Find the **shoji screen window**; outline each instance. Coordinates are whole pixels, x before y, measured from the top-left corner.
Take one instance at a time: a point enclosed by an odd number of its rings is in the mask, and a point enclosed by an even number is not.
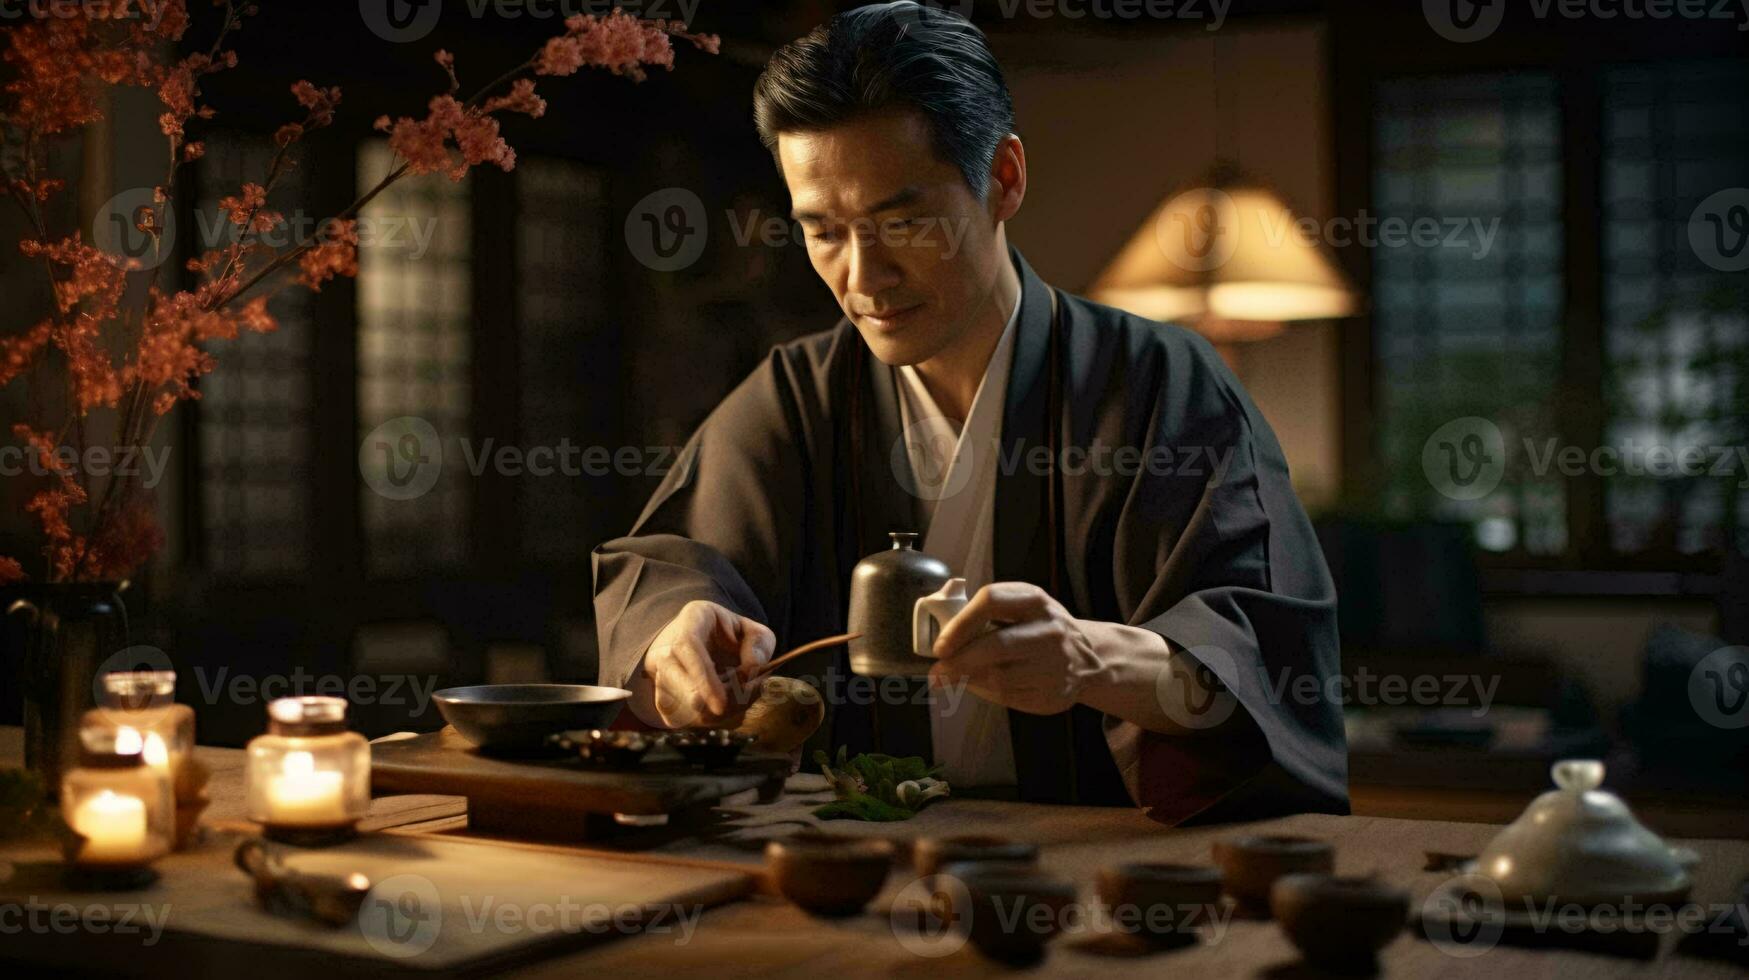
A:
[[[1607,442],[1624,455],[1619,471],[1605,476],[1605,503],[1612,549],[1625,555],[1691,555],[1749,548],[1749,493],[1737,447],[1749,446],[1749,240],[1749,68],[1741,64],[1677,64],[1626,67],[1606,75],[1603,99],[1604,326],[1609,369],[1606,376]],[[1689,455],[1690,466],[1679,470],[1670,456],[1653,466],[1652,447]]]
[[[469,182],[434,174],[403,178],[373,200],[361,214],[359,269],[358,284],[358,399],[361,453],[380,451],[396,485],[373,486],[368,478],[360,488],[367,571],[378,576],[405,575],[459,564],[468,555],[470,486],[460,447],[470,424],[472,269]],[[373,141],[359,147],[357,181],[362,193],[399,163],[385,142]],[[401,484],[437,462],[434,481]],[[406,485],[418,493],[393,492]]]
[[[525,157],[517,164],[516,292],[518,313],[521,432],[527,446],[556,447],[566,440],[580,449],[592,445],[591,435],[602,430],[603,407],[594,380],[604,375],[602,338],[607,332],[608,214],[605,177],[594,167],[553,158]],[[594,517],[590,507],[590,485],[602,477],[555,472],[524,478],[521,495],[521,539],[526,556],[549,564],[586,563],[591,542],[587,539]]]
[[[313,324],[311,292],[295,286],[279,290],[268,303],[279,329],[268,333],[242,332],[237,338],[212,345],[218,368],[201,380],[195,436],[199,452],[199,553],[205,566],[216,575],[248,579],[290,579],[308,570],[311,485],[310,361]],[[268,137],[218,132],[206,137],[206,154],[196,163],[199,194],[186,255],[227,247],[239,230],[218,207],[220,198],[238,193],[244,182],[264,182],[276,148]],[[302,145],[297,143],[269,198],[269,206],[292,219],[305,210],[307,198]],[[281,225],[267,234],[288,236],[288,226]]]
[[[1555,436],[1553,400],[1558,380],[1562,302],[1562,158],[1557,92],[1552,79],[1536,75],[1393,80],[1378,87],[1375,108],[1373,194],[1380,222],[1439,222],[1440,245],[1382,244],[1372,248],[1380,452],[1386,468],[1385,505],[1396,516],[1429,516],[1470,522],[1480,547],[1495,552],[1541,555],[1560,554],[1567,546],[1565,495],[1560,480],[1537,479],[1520,447]],[[1499,430],[1504,449],[1504,478],[1480,496],[1440,492],[1424,467],[1424,450],[1448,422],[1483,418]],[[1467,432],[1453,435],[1452,446],[1475,448]],[[1461,469],[1477,460],[1453,459]]]

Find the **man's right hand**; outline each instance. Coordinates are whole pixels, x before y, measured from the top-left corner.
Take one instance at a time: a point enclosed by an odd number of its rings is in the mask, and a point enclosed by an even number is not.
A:
[[[760,681],[749,683],[744,679],[773,656],[776,637],[768,627],[713,602],[697,600],[688,603],[657,635],[630,679],[634,711],[647,723],[666,728],[738,725],[748,706],[758,697]]]

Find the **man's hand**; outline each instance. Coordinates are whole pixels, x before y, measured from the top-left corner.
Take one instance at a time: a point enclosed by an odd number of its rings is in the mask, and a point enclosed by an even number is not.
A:
[[[772,656],[776,638],[768,627],[710,601],[690,601],[671,622],[655,637],[631,680],[634,711],[646,722],[668,728],[702,725],[734,727],[759,693],[760,681],[748,682],[744,679]]]
[[[985,585],[943,629],[933,648],[940,661],[930,671],[931,685],[940,686],[963,682],[981,697],[1004,706],[1036,714],[1052,714],[1067,710],[1077,702],[1084,686],[1098,678],[1105,666],[1084,625],[1040,587],[1020,582],[1004,582]]]
[[[1076,618],[1043,590],[1027,583],[1007,582],[987,585],[944,627],[933,649],[941,661],[930,670],[931,683],[936,686],[962,682],[983,698],[1010,708],[1038,714],[1055,714],[1080,703],[1153,732],[1190,735],[1232,714],[1235,696],[1192,657],[1182,659],[1158,632],[1117,623]],[[1173,707],[1188,704],[1213,705],[1217,696],[1229,699],[1222,713],[1194,712],[1192,717]]]

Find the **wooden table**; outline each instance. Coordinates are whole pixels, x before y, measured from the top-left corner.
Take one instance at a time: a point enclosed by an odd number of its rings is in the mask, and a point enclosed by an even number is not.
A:
[[[885,909],[913,876],[899,867],[869,913],[846,920],[819,921],[767,893],[707,911],[691,934],[637,934],[524,966],[515,974],[532,977],[707,975],[713,980],[742,977],[867,975],[933,977],[941,974],[1008,975],[1019,971],[984,959],[968,947],[936,959],[919,956],[900,943]],[[1093,877],[1103,864],[1142,860],[1207,863],[1212,841],[1239,832],[1236,826],[1169,830],[1130,810],[951,799],[931,806],[911,822],[884,825],[833,821],[831,831],[906,839],[927,834],[989,832],[1040,843],[1044,867],[1078,881],[1083,901],[1094,902]],[[1289,978],[1313,975],[1274,924],[1232,920],[1190,949],[1142,954],[1092,931],[1073,932],[1057,939],[1043,965],[1024,971],[1029,976],[1109,976],[1118,971],[1183,971],[1188,976]],[[1580,951],[1529,949],[1500,945],[1470,959],[1455,956],[1407,931],[1382,954],[1382,975],[1408,977],[1630,977],[1742,976],[1742,967],[1679,952],[1680,935],[1666,935],[1658,958],[1648,961]],[[1350,816],[1303,815],[1249,825],[1244,830],[1314,835],[1336,843],[1341,874],[1375,874],[1410,889],[1417,906],[1447,875],[1421,872],[1423,852],[1476,853],[1498,829],[1491,825]],[[814,823],[807,812],[827,795],[818,776],[793,776],[785,799],[775,804],[726,807],[717,822],[681,835],[660,831],[570,850],[611,847],[649,861],[760,868],[764,842]],[[398,834],[468,833],[462,800],[442,797],[394,797],[375,800],[366,828]],[[1685,840],[1703,855],[1693,899],[1701,904],[1724,903],[1749,871],[1749,843],[1731,840]],[[242,820],[242,752],[202,747],[198,754],[213,769],[211,821]],[[199,975],[200,962],[155,963],[147,950],[139,965],[150,974]],[[0,728],[0,765],[18,765],[21,749],[18,729]],[[518,848],[554,846],[505,843]]]

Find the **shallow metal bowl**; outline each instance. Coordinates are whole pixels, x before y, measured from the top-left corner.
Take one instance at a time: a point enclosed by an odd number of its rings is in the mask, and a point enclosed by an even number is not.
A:
[[[554,752],[548,736],[567,730],[608,728],[630,696],[630,692],[621,688],[568,684],[500,684],[449,688],[435,692],[432,696],[445,720],[464,738],[483,750],[497,752]]]

